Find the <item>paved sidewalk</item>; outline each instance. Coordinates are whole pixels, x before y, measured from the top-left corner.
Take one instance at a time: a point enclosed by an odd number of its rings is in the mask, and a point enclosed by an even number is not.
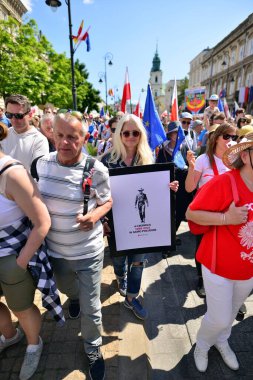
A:
[[[193,347],[202,316],[205,311],[205,303],[195,293],[196,278],[195,265],[193,257],[194,247],[194,238],[189,234],[186,222],[182,224],[179,231],[183,244],[167,259],[162,259],[161,254],[150,254],[148,264],[144,271],[142,286],[145,305],[149,311],[149,319],[144,323],[135,318],[131,311],[123,307],[123,298],[118,293],[108,250],[106,250],[102,281],[103,343],[102,349],[106,362],[107,380],[146,380],[215,379],[253,379],[253,296],[249,297],[247,304],[248,312],[243,322],[235,323],[232,333],[231,343],[237,354],[241,366],[239,371],[233,372],[224,365],[218,353],[213,348],[210,353],[210,363],[207,371],[203,376],[196,370],[193,361]],[[87,362],[84,355],[82,341],[80,335],[80,321],[67,319],[64,327],[57,327],[55,323],[41,306],[40,295],[36,292],[36,303],[40,308],[43,318],[43,322],[41,334],[44,342],[44,349],[38,369],[32,380],[84,380],[89,378],[87,370]],[[0,380],[17,380],[26,347],[24,339],[21,344],[11,347],[2,353],[0,357]],[[65,295],[61,297],[67,315],[67,301]]]

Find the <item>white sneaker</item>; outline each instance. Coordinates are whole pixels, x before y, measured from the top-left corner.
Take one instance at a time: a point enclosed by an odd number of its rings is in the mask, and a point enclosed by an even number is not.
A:
[[[38,366],[43,347],[43,343],[41,337],[39,337],[39,342],[38,349],[35,351],[29,352],[31,351],[26,350],[26,351],[23,363],[21,369],[19,377],[20,380],[26,380],[30,378],[35,372]]]
[[[16,330],[16,335],[13,337],[9,339],[6,339],[2,334],[0,337],[0,353],[5,349],[8,347],[13,345],[17,343],[22,340],[22,339],[24,335],[23,331],[18,328]]]
[[[224,344],[216,344],[215,347],[220,353],[224,362],[230,369],[234,370],[238,370],[239,368],[239,364],[237,358],[235,354],[227,342]]]
[[[196,367],[200,372],[204,372],[207,370],[208,362],[208,351],[202,350],[201,348],[196,345],[194,352],[194,358]]]

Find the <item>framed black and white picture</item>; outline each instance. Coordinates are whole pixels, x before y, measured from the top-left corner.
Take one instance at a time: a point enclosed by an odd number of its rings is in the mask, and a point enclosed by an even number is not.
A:
[[[174,164],[170,163],[158,164],[111,169],[109,170],[111,187],[113,201],[110,245],[111,255],[117,255],[141,253],[159,252],[167,250],[175,250],[176,231],[175,228],[175,194],[169,189],[169,183],[174,180]]]

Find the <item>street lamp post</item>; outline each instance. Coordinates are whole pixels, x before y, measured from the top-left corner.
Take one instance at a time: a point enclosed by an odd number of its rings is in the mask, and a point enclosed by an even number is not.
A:
[[[75,81],[74,62],[74,53],[72,35],[72,29],[71,10],[71,0],[65,0],[65,2],[68,8],[68,12],[69,30],[70,50],[71,68],[72,85],[72,89],[73,109],[76,110],[77,108],[77,101],[76,88]],[[61,1],[57,0],[47,0],[44,2],[54,10],[61,6]]]
[[[108,65],[112,66],[110,65],[114,64],[112,62],[113,57],[112,53],[108,52],[107,52],[104,57],[104,59],[105,71],[98,74],[100,79],[99,78],[99,83],[103,83],[103,79],[105,83],[105,92],[106,110],[107,110],[108,103],[108,99],[107,82],[107,62],[108,60]]]

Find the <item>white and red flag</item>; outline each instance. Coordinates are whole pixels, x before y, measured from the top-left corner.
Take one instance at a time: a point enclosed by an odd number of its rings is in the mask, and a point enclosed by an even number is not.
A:
[[[173,93],[172,97],[172,101],[171,112],[170,121],[178,121],[178,106],[177,89],[177,83],[175,78]]]
[[[121,111],[125,113],[126,111],[126,106],[127,100],[131,100],[131,91],[129,79],[128,74],[128,68],[126,68],[125,80],[125,84],[124,85],[122,98],[121,105]]]

